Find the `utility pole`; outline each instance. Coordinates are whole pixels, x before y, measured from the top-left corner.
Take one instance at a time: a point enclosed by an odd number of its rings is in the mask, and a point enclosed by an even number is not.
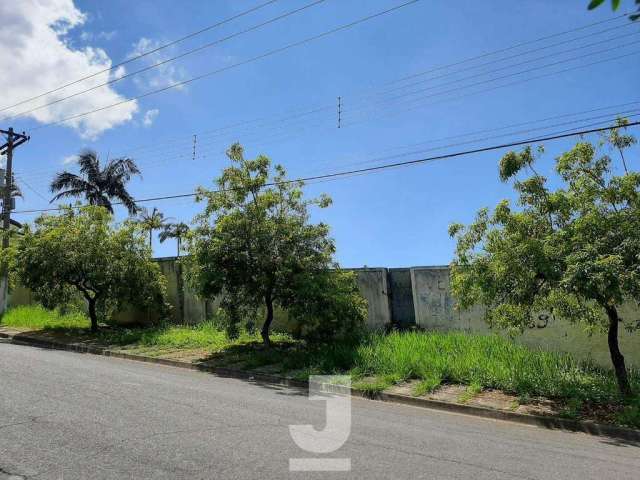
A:
[[[0,155],[7,155],[4,185],[2,211],[2,223],[3,227],[2,250],[9,248],[9,238],[11,222],[10,213],[12,209],[12,197],[13,177],[12,166],[14,149],[28,141],[30,137],[24,133],[20,134],[15,133],[12,127],[7,130],[0,130],[0,134],[7,136],[7,141],[0,148]],[[6,312],[8,297],[8,273],[6,264],[1,266],[0,287],[0,313]]]

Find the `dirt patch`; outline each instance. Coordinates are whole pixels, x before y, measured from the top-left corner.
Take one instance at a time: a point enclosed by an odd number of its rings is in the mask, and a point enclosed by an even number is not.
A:
[[[421,382],[418,380],[408,380],[410,381],[403,382],[392,386],[385,390],[385,392],[394,394],[410,396],[414,396],[415,387]]]
[[[426,395],[425,398],[446,402],[455,403],[460,403],[459,399],[467,390],[466,386],[460,385],[443,385],[437,389],[433,392]]]
[[[467,402],[468,405],[478,406],[488,408],[492,408],[502,410],[508,410],[513,411],[519,406],[518,397],[510,395],[498,390],[485,390],[476,395]]]

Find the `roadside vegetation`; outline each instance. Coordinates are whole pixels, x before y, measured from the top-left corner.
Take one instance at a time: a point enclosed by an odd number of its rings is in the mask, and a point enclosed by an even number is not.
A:
[[[479,211],[474,222],[467,226],[452,224],[449,234],[458,241],[451,268],[452,292],[462,309],[480,305],[485,307],[486,319],[490,325],[516,333],[524,331],[536,312],[544,311],[568,322],[579,323],[592,332],[607,332],[610,357],[621,394],[631,398],[634,393],[618,340],[620,328],[636,331],[640,325],[622,318],[619,308],[627,300],[640,300],[640,173],[628,169],[630,158],[625,157],[626,150],[637,142],[633,136],[625,134],[626,119],[618,119],[618,127],[605,134],[597,144],[582,141],[555,159],[555,173],[561,184],[557,187],[535,169],[537,157],[545,152],[541,146],[535,152],[529,145],[520,152],[509,152],[500,160],[499,177],[503,182],[512,182],[518,201],[502,200],[491,213],[487,207]]]
[[[602,420],[640,428],[640,372],[628,367],[618,344],[618,329],[639,330],[640,325],[622,320],[617,309],[623,302],[640,298],[640,173],[629,170],[625,152],[636,140],[626,132],[623,119],[596,144],[581,142],[558,158],[553,183],[533,169],[541,149],[507,153],[500,162],[499,178],[513,183],[518,203],[500,202],[493,211],[481,209],[472,225],[452,224],[450,234],[458,241],[451,269],[451,289],[460,309],[483,304],[487,322],[502,334],[480,335],[458,332],[366,333],[367,303],[358,289],[356,273],[341,270],[335,260],[335,245],[327,224],[311,222],[312,209],[329,207],[329,197],[305,198],[302,182],[287,179],[286,171],[263,156],[246,160],[241,144],[232,144],[227,153],[230,163],[214,181],[214,189],[198,188],[195,199],[205,205],[190,225],[169,223],[160,210],[141,211],[125,188],[131,177],[140,173],[132,159],[114,160],[102,168],[93,151],[79,155],[80,176],[63,171],[50,186],[57,198],[82,197],[91,205],[62,207],[58,215],[44,215],[24,227],[10,248],[0,253],[0,266],[9,270],[12,284],[26,286],[44,307],[16,307],[5,314],[0,325],[30,331],[67,342],[78,341],[130,353],[211,365],[281,374],[301,380],[315,374],[350,374],[354,387],[373,394],[393,387],[417,395],[454,395],[454,401],[469,403],[481,395],[497,392],[518,408],[523,405],[551,405],[551,414]],[[524,331],[539,310],[582,325],[591,332],[607,332],[612,369],[600,368],[567,355],[524,347],[506,335]],[[165,279],[152,256],[153,231],[162,231],[161,240],[176,238],[178,255],[188,253],[177,263],[185,284],[201,298],[218,298],[221,307],[212,320],[195,325],[172,325]],[[145,313],[146,327],[127,328],[113,325],[114,314],[130,308]],[[287,311],[287,333],[273,331],[274,309]],[[117,224],[112,214],[114,205],[122,203],[133,217]]]
[[[579,362],[569,355],[528,348],[499,335],[478,335],[456,332],[447,333],[425,332],[397,332],[365,335],[357,340],[318,344],[295,339],[287,334],[275,332],[271,335],[272,345],[268,348],[263,345],[260,333],[241,330],[234,338],[229,337],[224,326],[214,320],[192,326],[164,325],[147,328],[103,328],[97,333],[91,333],[89,319],[82,313],[64,314],[37,306],[24,306],[11,309],[1,320],[0,325],[17,328],[55,332],[70,340],[91,342],[118,350],[160,357],[167,354],[195,352],[192,362],[208,361],[216,365],[247,369],[261,369],[299,379],[318,374],[351,374],[354,387],[374,394],[397,384],[414,381],[413,395],[426,395],[445,385],[463,385],[468,387],[459,400],[464,403],[483,390],[492,389],[515,395],[524,403],[545,399],[566,405],[564,415],[580,419],[582,411],[603,410],[614,413],[607,420],[628,426],[640,428],[640,404],[636,401],[624,401],[618,391],[616,378],[613,372],[584,362]],[[640,372],[630,370],[629,375],[632,388],[640,392]]]
[[[88,318],[84,313],[75,311],[68,313],[62,313],[58,310],[50,310],[38,305],[30,305],[26,306],[17,306],[9,309],[1,318],[0,325],[15,328],[29,330],[35,330],[52,329],[56,330],[77,329],[84,329],[89,328],[90,322]]]

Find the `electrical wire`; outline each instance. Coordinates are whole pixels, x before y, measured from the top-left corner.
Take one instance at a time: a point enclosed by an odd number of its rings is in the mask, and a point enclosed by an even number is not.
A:
[[[390,169],[417,165],[435,161],[449,159],[496,150],[536,143],[545,142],[621,128],[617,125],[609,125],[609,126],[571,132],[554,134],[540,137],[514,141],[506,143],[423,158],[357,169],[335,172],[319,175],[310,176],[277,182],[267,182],[261,187],[266,187],[339,178],[357,174],[368,174]],[[143,203],[155,201],[194,197],[199,195],[195,192],[182,194],[159,196],[133,200],[137,203]],[[63,210],[70,207],[54,207],[46,209],[16,210],[14,214],[40,213]],[[209,193],[221,193],[233,189],[219,189],[209,191]],[[640,121],[627,123],[624,128],[640,125]],[[74,209],[82,208],[87,205],[69,206]],[[112,205],[121,205],[123,202],[113,202]]]
[[[302,40],[274,49],[240,62],[193,77],[187,80],[173,83],[165,87],[149,91],[125,100],[84,112],[76,114],[60,120],[43,124],[31,129],[33,131],[38,130],[63,123],[138,100],[153,95],[177,88],[211,76],[260,60],[303,45],[320,39],[390,13],[415,3],[420,0],[409,0],[409,1],[364,17],[313,36],[308,37]]]
[[[314,0],[314,1],[296,9],[289,11],[263,22],[235,33],[229,35],[217,40],[203,45],[170,58],[158,62],[135,71],[130,72],[107,81],[80,91],[19,113],[8,116],[2,119],[2,121],[22,117],[39,110],[62,102],[109,85],[114,84],[123,80],[148,71],[174,61],[202,51],[258,29],[301,12],[325,2],[325,0]]]
[[[43,93],[23,100],[12,105],[0,108],[0,112],[13,108],[56,92],[68,87],[97,76],[114,70],[122,66],[160,51],[218,27],[275,3],[280,0],[270,0],[265,2],[226,19],[193,32],[175,40],[114,64],[109,67],[89,75],[85,76]]]

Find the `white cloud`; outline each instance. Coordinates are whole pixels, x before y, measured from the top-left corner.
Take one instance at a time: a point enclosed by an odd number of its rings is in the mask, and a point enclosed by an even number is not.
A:
[[[181,66],[171,63],[167,63],[154,68],[149,71],[133,77],[134,84],[140,89],[145,91],[151,89],[156,89],[165,87],[182,81],[186,79],[188,75],[186,70]],[[155,49],[162,45],[162,42],[143,37],[139,41],[134,44],[128,56],[134,57]],[[149,55],[143,58],[148,65],[156,64],[171,57],[167,50],[163,50]],[[175,89],[180,91],[186,87],[180,86]]]
[[[75,50],[65,36],[70,30],[83,24],[87,17],[74,5],[73,0],[22,0],[18,2],[0,2],[0,62],[0,90],[2,97],[0,109],[77,79],[110,67],[113,63],[104,50],[89,46]],[[89,93],[37,110],[27,115],[41,123],[55,122],[70,116],[126,100],[111,87],[103,87]],[[118,125],[131,121],[138,108],[137,102],[131,102],[63,123],[74,129],[86,138],[95,138],[105,131]],[[104,82],[108,78],[113,76],[106,73],[47,96],[0,113],[0,120],[8,115],[14,115]]]
[[[150,127],[153,123],[157,117],[159,113],[159,109],[152,109],[145,112],[142,122],[143,126],[148,127]]]
[[[63,158],[61,162],[63,166],[64,165],[68,165],[74,163],[78,160],[78,156],[74,154],[75,155],[70,155]]]
[[[95,40],[100,40],[109,41],[113,39],[117,35],[117,31],[113,30],[114,31],[101,31],[96,33],[86,30],[82,31],[79,37],[83,42],[87,42]]]

